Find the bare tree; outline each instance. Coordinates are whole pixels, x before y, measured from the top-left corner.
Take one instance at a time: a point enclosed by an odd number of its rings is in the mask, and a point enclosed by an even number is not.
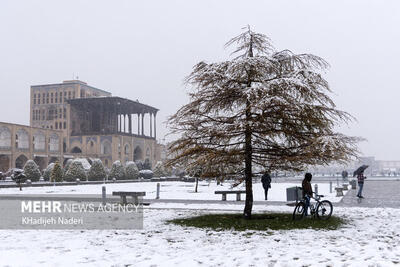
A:
[[[234,59],[217,63],[209,63],[201,62],[194,66],[193,71],[185,80],[193,89],[190,94],[190,102],[182,107],[169,120],[173,133],[180,134],[180,138],[170,144],[170,150],[173,157],[168,164],[186,163],[190,169],[201,165],[203,176],[219,178],[234,174],[244,174],[246,193],[244,217],[250,219],[253,203],[252,182],[255,166],[270,171],[278,170],[301,171],[310,165],[327,164],[333,161],[346,162],[358,153],[356,145],[360,138],[347,136],[334,130],[335,125],[348,122],[353,119],[348,113],[338,110],[329,96],[330,90],[328,83],[320,74],[330,66],[324,59],[311,54],[295,54],[288,50],[276,51],[268,37],[254,32],[248,27],[245,32],[230,40],[225,46],[235,46],[233,54],[238,55]]]

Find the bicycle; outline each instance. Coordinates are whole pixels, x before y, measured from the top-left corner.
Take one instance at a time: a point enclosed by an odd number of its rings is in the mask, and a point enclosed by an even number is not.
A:
[[[314,193],[316,197],[310,197],[317,201],[315,202],[317,203],[310,203],[309,207],[311,212],[311,216],[316,217],[321,220],[327,220],[331,217],[333,210],[333,206],[331,202],[327,200],[323,200],[321,201],[319,200],[325,196],[323,195],[318,195]],[[300,220],[304,218],[305,216],[306,210],[305,208],[306,204],[305,199],[301,199],[296,205],[293,214],[293,220]]]

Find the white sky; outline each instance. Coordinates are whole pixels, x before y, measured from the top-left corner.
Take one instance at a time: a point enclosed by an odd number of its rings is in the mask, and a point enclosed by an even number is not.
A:
[[[35,84],[56,83],[73,78],[73,74],[90,85],[110,91],[115,95],[139,101],[159,108],[157,131],[160,140],[166,132],[165,120],[187,101],[186,90],[183,84],[184,77],[190,73],[192,66],[202,59],[209,62],[227,59],[230,54],[222,48],[226,41],[241,32],[243,26],[250,24],[254,30],[265,34],[272,38],[277,49],[289,49],[297,53],[313,53],[326,59],[332,65],[326,77],[335,93],[333,97],[339,108],[349,112],[359,121],[341,129],[344,133],[364,137],[369,140],[359,145],[363,154],[381,159],[400,159],[398,104],[400,97],[397,82],[399,75],[398,62],[400,58],[400,1],[318,1],[235,1],[229,0],[175,1],[67,0],[63,1],[45,0],[30,1],[2,0],[0,4],[0,121],[29,124],[29,87]]]

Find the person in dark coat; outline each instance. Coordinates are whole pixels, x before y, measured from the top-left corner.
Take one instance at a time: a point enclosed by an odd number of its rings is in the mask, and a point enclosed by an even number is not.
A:
[[[22,170],[17,170],[15,171],[14,171],[11,177],[17,184],[19,186],[20,190],[21,192],[22,190],[22,183],[24,183],[25,182],[27,177],[26,176],[23,172]]]
[[[363,171],[361,172],[357,175],[358,184],[359,186],[359,190],[357,196],[357,197],[361,198],[365,198],[362,195],[363,186],[364,184],[364,180],[367,178],[364,176],[364,172]]]
[[[311,183],[312,175],[311,173],[307,173],[306,172],[305,177],[302,182],[302,187],[303,197],[305,200],[305,214],[307,217],[308,213],[308,208],[310,205],[310,198],[311,198],[313,193]]]
[[[268,191],[270,187],[271,189],[271,178],[270,174],[266,172],[262,177],[261,180],[264,190],[265,196],[265,200],[267,200],[268,195]]]

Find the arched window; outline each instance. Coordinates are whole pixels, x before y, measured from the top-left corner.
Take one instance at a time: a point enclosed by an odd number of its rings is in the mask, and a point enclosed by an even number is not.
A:
[[[43,132],[39,131],[38,131],[34,134],[33,139],[33,149],[37,151],[41,151],[45,150],[45,136]]]
[[[8,127],[3,127],[5,126],[1,127],[0,128],[0,147],[5,148],[10,148],[11,146],[11,132]]]
[[[106,140],[102,142],[101,145],[101,154],[111,154],[111,143],[107,140]]]
[[[16,168],[22,169],[27,161],[28,161],[28,158],[24,155],[23,154],[21,155],[20,156],[16,158],[15,164]]]
[[[143,156],[142,149],[141,150],[140,146],[137,146],[134,150],[134,161],[141,160],[143,160]]]
[[[49,151],[54,152],[55,152],[59,151],[59,136],[57,134],[54,133],[50,136],[49,141]]]
[[[124,151],[125,155],[129,155],[130,153],[130,148],[129,144],[126,144],[124,148]]]
[[[16,148],[21,149],[29,149],[29,137],[27,131],[23,129],[19,129],[16,134]]]
[[[72,148],[71,153],[82,153],[82,150],[78,147],[73,147],[73,150]]]
[[[96,152],[96,148],[95,143],[96,145],[95,141],[91,140],[90,140],[87,146],[86,153],[91,154],[95,154]]]

